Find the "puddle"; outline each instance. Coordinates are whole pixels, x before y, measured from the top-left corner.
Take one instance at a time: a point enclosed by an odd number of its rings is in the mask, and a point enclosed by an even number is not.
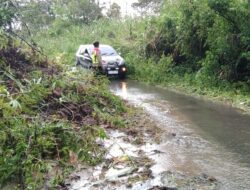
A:
[[[152,86],[145,85],[134,81],[118,82],[120,81],[112,81],[110,88],[113,93],[125,99],[130,103],[136,106],[142,107],[165,133],[162,133],[161,143],[155,146],[146,144],[142,149],[146,152],[155,149],[163,153],[157,154],[148,154],[148,157],[155,161],[155,165],[152,166],[152,173],[157,176],[166,171],[172,171],[179,172],[186,176],[200,176],[205,173],[216,178],[221,183],[216,189],[229,190],[242,190],[249,189],[250,185],[250,127],[250,116],[245,115],[228,106],[217,104],[213,104],[212,102],[194,98]],[[123,85],[123,90],[120,89]]]

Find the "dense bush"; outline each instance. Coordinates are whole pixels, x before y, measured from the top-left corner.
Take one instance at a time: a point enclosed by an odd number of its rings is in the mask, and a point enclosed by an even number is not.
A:
[[[157,31],[153,37],[151,29],[147,31],[150,35],[149,42],[146,47],[146,55],[160,57],[163,55],[173,57],[173,66],[185,68],[187,73],[191,70],[198,73],[197,81],[201,75],[203,80],[212,75],[214,80],[224,80],[233,82],[240,81],[248,81],[250,74],[250,59],[249,55],[250,33],[249,25],[250,13],[250,6],[248,1],[234,0],[224,1],[212,0],[192,1],[166,1],[161,16],[156,18],[157,20],[151,22],[151,26],[157,26]]]
[[[1,44],[0,49],[0,141],[0,188],[11,182],[19,189],[39,189],[46,184],[50,184],[51,188],[63,182],[64,176],[68,174],[71,169],[79,163],[96,164],[101,160],[105,150],[100,149],[96,142],[96,137],[105,138],[105,132],[100,126],[104,124],[111,126],[124,126],[124,120],[121,116],[126,110],[122,101],[118,98],[113,96],[107,87],[107,80],[103,77],[96,77],[91,73],[80,70],[73,70],[69,67],[60,65],[61,61],[49,62],[45,57],[41,57],[35,52],[18,40],[12,38],[4,33],[0,33]]]
[[[131,77],[137,80],[181,88],[189,92],[198,94],[223,97],[227,99],[233,100],[234,104],[239,104],[249,106],[250,102],[249,96],[250,92],[250,30],[249,26],[250,12],[250,6],[249,1],[243,0],[227,0],[223,1],[215,0],[187,1],[175,0],[177,1],[166,0],[162,9],[160,16],[155,16],[141,24],[145,26],[145,30],[142,36],[137,36],[136,41],[139,42],[134,50],[127,55]]]

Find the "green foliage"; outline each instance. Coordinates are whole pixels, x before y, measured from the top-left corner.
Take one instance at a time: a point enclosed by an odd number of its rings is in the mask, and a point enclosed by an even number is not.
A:
[[[66,13],[66,17],[72,24],[72,22],[75,24],[87,24],[91,23],[96,20],[102,17],[101,9],[98,4],[95,3],[95,1],[83,0],[76,0],[66,1],[60,0],[58,4],[57,5],[57,9],[61,14],[59,15],[63,18]]]
[[[54,186],[63,182],[63,178],[77,162],[84,162],[90,164],[96,164],[102,159],[103,153],[96,144],[96,137],[106,138],[105,131],[99,126],[125,127],[125,121],[122,114],[127,111],[121,100],[110,93],[107,87],[109,81],[104,77],[97,77],[83,70],[72,70],[75,60],[75,53],[80,44],[88,44],[98,39],[102,43],[112,44],[125,58],[128,66],[130,77],[141,81],[170,86],[204,95],[230,97],[236,102],[249,106],[250,102],[249,97],[250,87],[249,83],[250,61],[249,45],[250,41],[249,18],[249,1],[243,0],[202,0],[198,1],[166,0],[160,15],[156,15],[151,18],[118,20],[102,18],[101,9],[94,1],[82,0],[67,1],[61,0],[37,1],[25,2],[15,5],[9,1],[1,0],[0,11],[0,29],[10,29],[14,20],[17,16],[21,22],[20,34],[24,32],[25,25],[30,27],[33,37],[53,62],[49,63],[31,49],[1,31],[0,36],[0,161],[0,184],[11,182],[18,184],[18,188],[39,189],[45,182],[44,176],[51,175],[53,179],[49,182]],[[147,10],[158,6],[162,1],[143,1],[133,5]]]
[[[67,66],[61,67],[60,61],[51,63],[38,56],[27,47],[21,45],[17,40],[10,38],[5,38],[4,35],[0,38],[3,43],[0,48],[0,65],[1,69],[0,74],[0,163],[0,178],[1,188],[10,182],[17,184],[17,189],[38,189],[42,187],[47,179],[43,176],[50,176],[50,180],[51,188],[56,187],[72,169],[77,163],[84,163],[92,165],[96,164],[101,161],[105,150],[100,150],[96,142],[96,137],[106,138],[105,130],[100,126],[107,125],[111,125],[115,127],[123,126],[124,120],[121,115],[127,111],[122,101],[118,98],[113,96],[107,87],[108,81],[103,77],[96,78],[93,73],[90,73],[83,70],[72,70],[71,66]]]
[[[77,25],[82,24],[89,24],[101,18],[102,18],[102,8],[95,1],[83,0],[73,0],[69,1],[61,0],[42,0],[34,1],[4,0],[0,0],[0,27],[12,32],[17,31],[24,36],[29,37],[33,35],[41,30],[47,30],[56,19],[69,24],[73,24]]]
[[[158,13],[160,9],[160,8],[164,1],[162,0],[138,0],[138,2],[133,3],[132,6],[133,8],[138,10],[141,14],[141,16],[147,15],[148,13],[153,12]]]
[[[110,7],[107,13],[107,15],[109,18],[113,18],[118,19],[121,17],[121,7],[116,3],[112,3],[114,4],[110,5]]]
[[[28,188],[35,189],[40,188],[43,183],[45,174],[49,173],[50,163],[44,160],[53,160],[55,168],[65,162],[64,166],[70,160],[70,151],[74,152],[78,152],[80,148],[85,151],[79,159],[93,163],[95,158],[94,154],[89,156],[89,152],[93,151],[94,146],[89,146],[89,143],[93,143],[94,133],[92,138],[89,132],[87,132],[93,129],[82,129],[76,133],[73,128],[65,123],[46,123],[38,118],[33,118],[31,123],[29,119],[19,118],[16,117],[15,120],[3,121],[0,123],[2,136],[1,141],[1,155],[0,157],[1,171],[0,180],[2,185],[7,181],[17,181]]]
[[[105,19],[97,20],[93,18],[91,23],[79,21],[74,21],[70,19],[73,12],[81,14],[80,7],[86,3],[85,1],[77,2],[76,1],[68,2],[58,1],[58,4],[51,3],[53,11],[60,15],[67,14],[66,18],[57,17],[46,30],[41,30],[35,37],[39,45],[43,47],[48,55],[60,64],[74,64],[75,60],[74,56],[77,49],[80,44],[90,43],[97,39],[103,43],[112,44],[126,59],[131,77],[146,81],[160,82],[163,83],[169,81],[183,81],[183,77],[189,83],[193,85],[203,85],[207,89],[216,87],[227,90],[236,83],[241,82],[248,84],[249,78],[249,29],[248,25],[249,17],[249,3],[245,0],[240,0],[220,1],[216,0],[184,1],[179,0],[175,1],[165,0],[160,14],[144,19],[126,19],[121,21]],[[158,5],[164,2],[140,1],[135,6],[147,9],[153,4]],[[143,75],[142,67],[150,71],[148,75]]]
[[[0,28],[2,27],[6,28],[4,27],[10,27],[11,24],[16,14],[14,5],[10,1],[6,0],[0,0]]]
[[[24,28],[28,27],[32,32],[41,30],[42,29],[49,27],[49,26],[55,19],[55,15],[57,14],[55,11],[56,1],[52,0],[48,0],[44,1],[37,1],[25,2],[20,5],[18,10],[20,15],[21,27]]]
[[[73,65],[75,61],[75,54],[80,44],[89,44],[93,42],[98,39],[102,43],[110,44],[116,48],[119,53],[120,51],[123,55],[127,53],[136,49],[139,42],[134,39],[138,36],[141,36],[144,31],[144,25],[139,21],[131,19],[124,20],[122,25],[121,21],[115,20],[110,21],[110,19],[102,19],[97,21],[96,21],[90,25],[72,25],[66,22],[60,20],[56,20],[53,25],[49,30],[42,31],[35,36],[37,43],[44,48],[44,50],[50,58],[55,59],[58,63],[67,64]]]
[[[162,14],[160,22],[157,22],[158,28],[158,33],[155,34],[154,41],[147,45],[147,52],[154,52],[159,57],[162,53],[173,57],[173,62],[178,68],[178,66],[190,68],[195,72],[200,72],[209,77],[212,72],[215,80],[223,79],[230,81],[247,81],[249,78],[248,62],[245,56],[248,51],[249,41],[249,28],[247,23],[249,19],[249,3],[246,1],[233,0],[229,1],[205,0],[200,1],[175,1],[177,2],[166,1]],[[155,25],[153,21],[152,25]]]
[[[145,27],[146,31],[144,36],[136,39],[141,42],[144,47],[137,48],[136,55],[130,53],[127,55],[131,77],[141,81],[167,85],[183,88],[187,91],[205,95],[229,97],[235,102],[241,102],[245,105],[249,105],[250,81],[249,41],[250,35],[249,25],[250,13],[250,6],[249,1],[241,0],[220,1],[218,0],[184,1],[178,0],[176,1],[166,0],[160,16],[152,17]]]

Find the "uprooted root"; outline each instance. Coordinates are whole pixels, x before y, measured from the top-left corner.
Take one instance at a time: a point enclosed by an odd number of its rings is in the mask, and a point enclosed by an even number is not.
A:
[[[77,124],[86,125],[96,125],[98,124],[98,120],[95,120],[92,116],[93,109],[87,103],[81,102],[83,103],[78,103],[68,102],[60,103],[56,101],[52,101],[54,102],[50,102],[44,111],[48,116],[55,115],[59,116],[59,118],[68,120]]]

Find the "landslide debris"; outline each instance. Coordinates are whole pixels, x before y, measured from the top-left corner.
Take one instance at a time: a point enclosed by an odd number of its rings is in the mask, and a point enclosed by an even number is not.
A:
[[[47,60],[47,58],[41,55],[14,38],[8,38],[0,32],[0,146],[0,190],[7,185],[12,184],[11,189],[39,189],[44,186],[50,189],[55,188],[60,184],[63,184],[64,178],[69,172],[80,164],[94,165],[102,160],[105,151],[96,143],[96,137],[105,138],[106,134],[100,125],[113,126],[122,126],[124,122],[121,114],[126,111],[125,107],[121,101],[110,93],[107,87],[107,80],[104,78],[95,78],[93,74],[78,70],[72,70],[71,67]]]

